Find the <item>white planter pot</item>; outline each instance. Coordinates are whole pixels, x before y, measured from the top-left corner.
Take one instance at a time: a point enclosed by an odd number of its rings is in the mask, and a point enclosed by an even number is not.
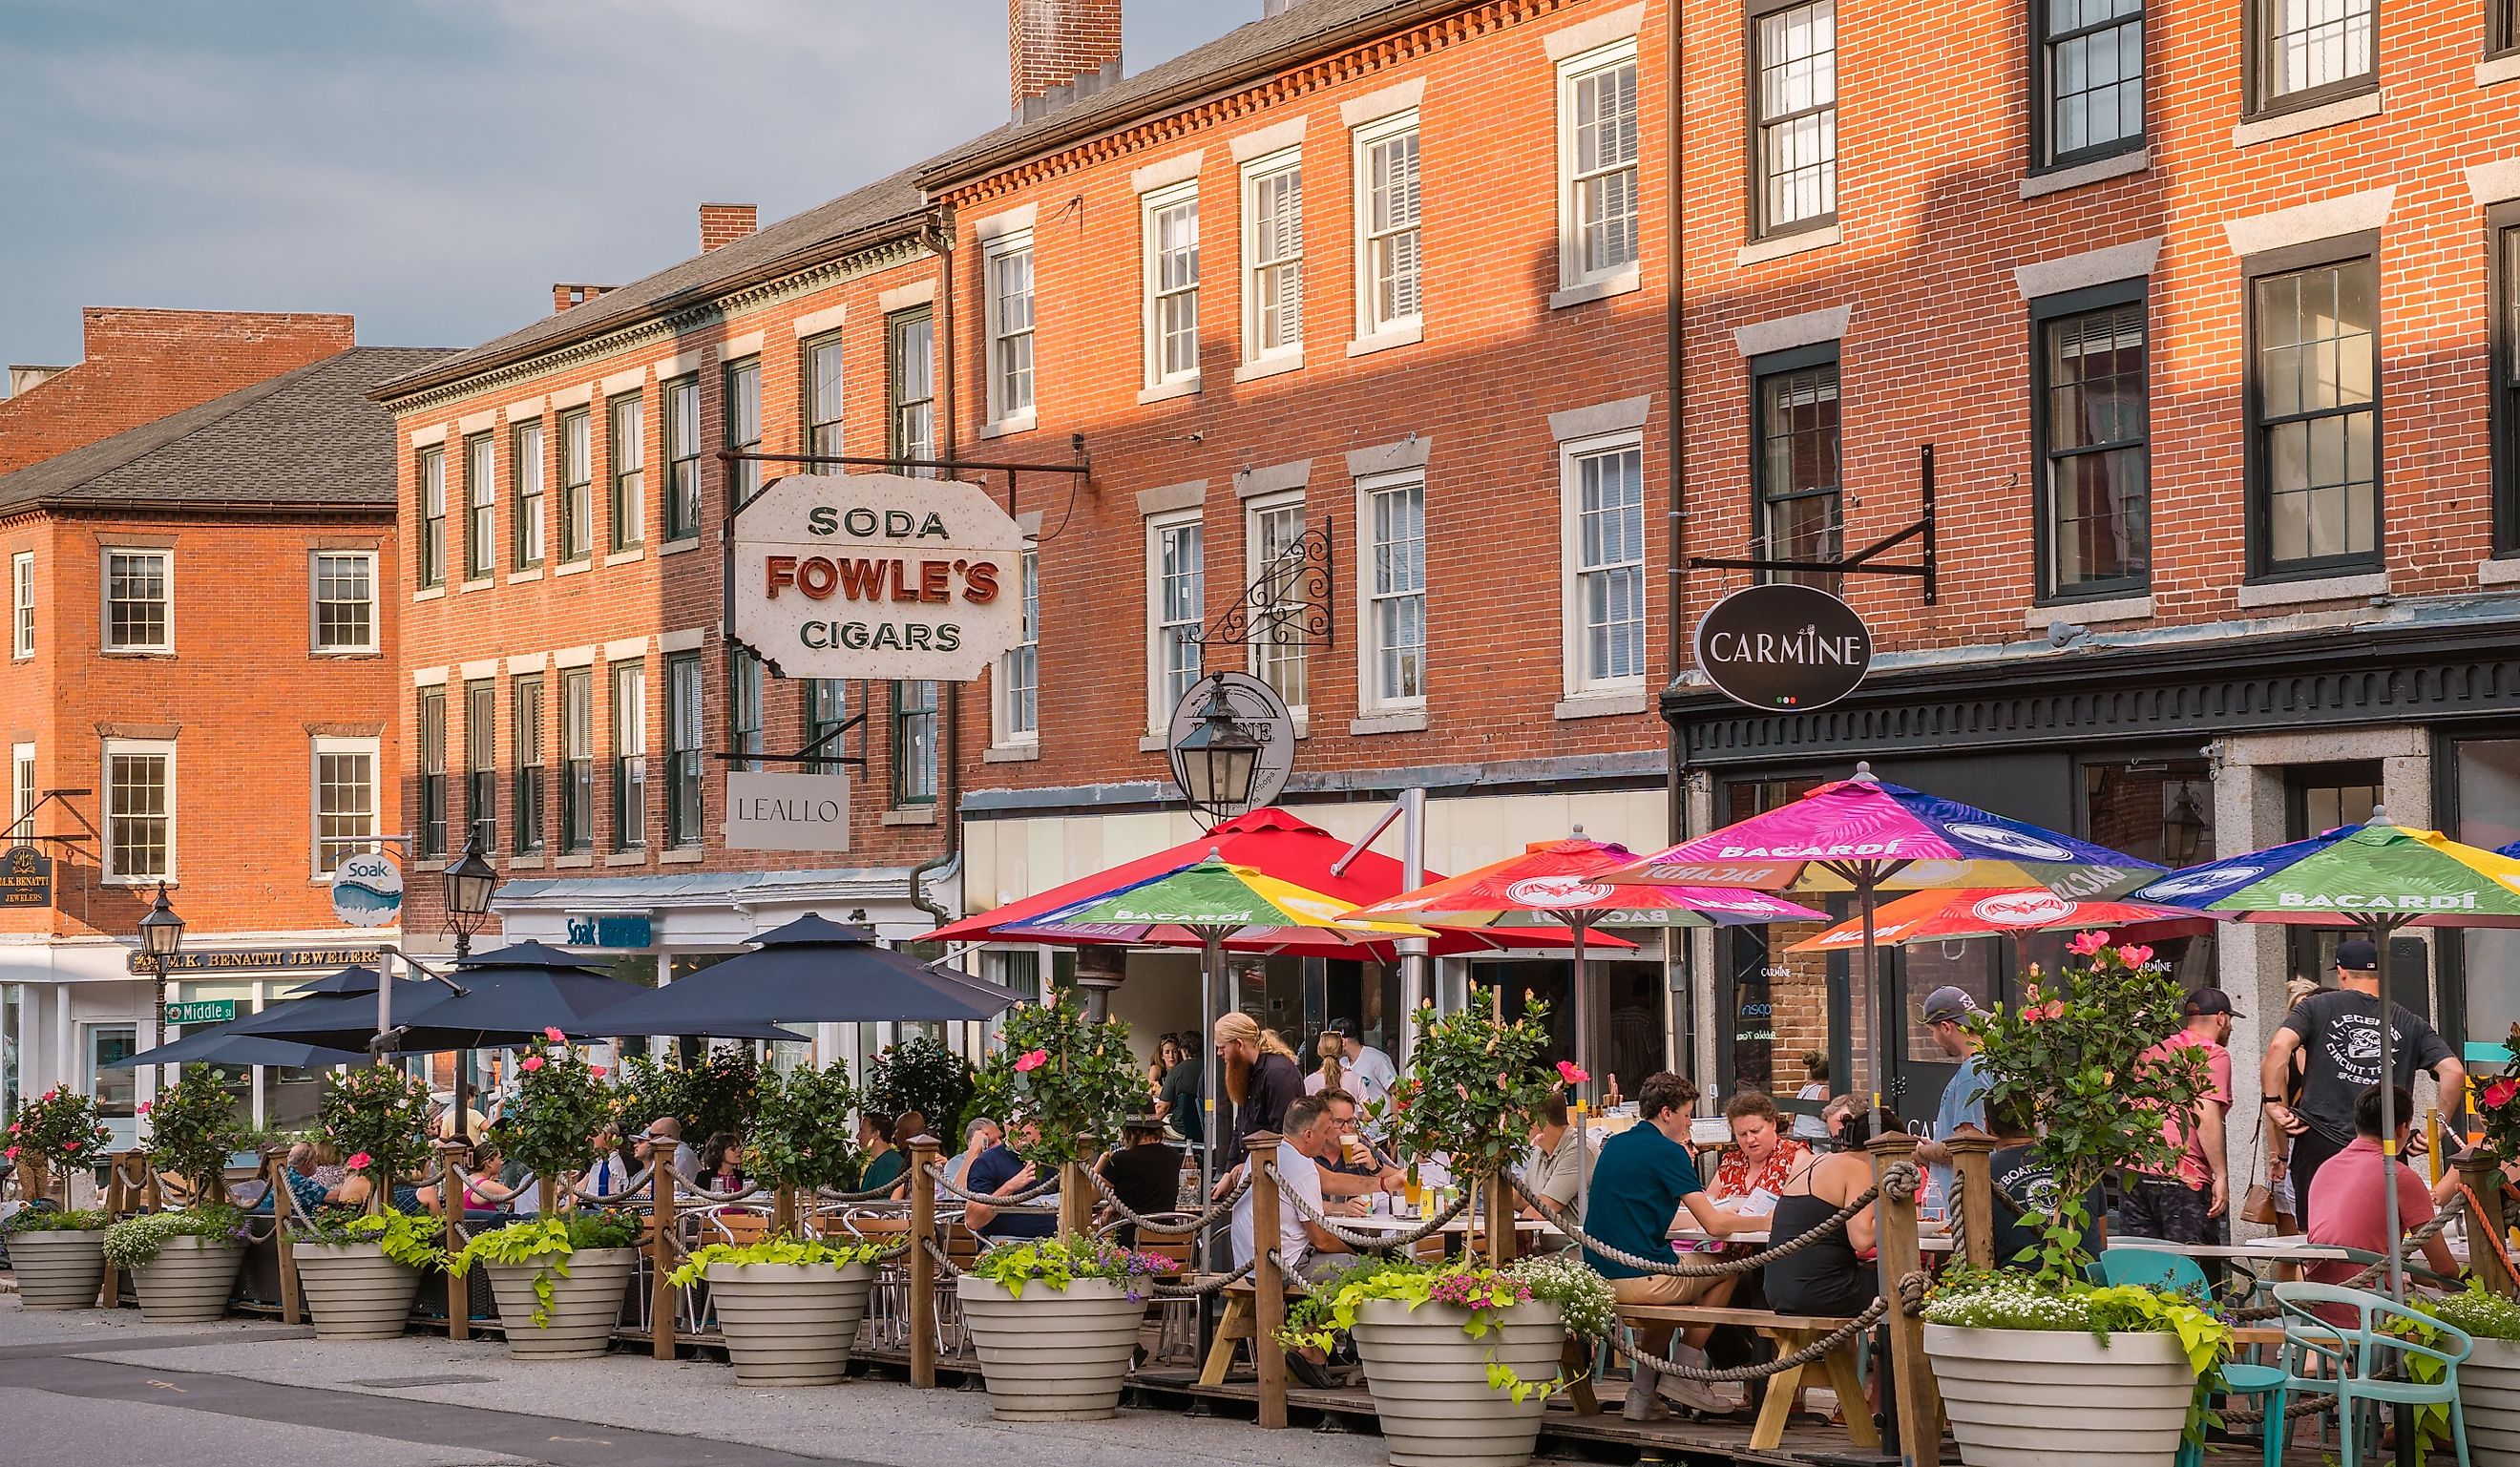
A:
[[[566,1260],[567,1275],[551,1272],[552,1301],[545,1322],[536,1324],[534,1279],[546,1265],[485,1264],[511,1356],[537,1358],[588,1358],[608,1354],[621,1311],[626,1288],[639,1257],[635,1248],[579,1250]]]
[[[878,1272],[873,1265],[855,1264],[837,1269],[826,1265],[713,1265],[703,1270],[711,1299],[740,1386],[810,1386],[834,1384],[841,1380]]]
[[[206,1322],[223,1318],[243,1262],[243,1248],[233,1240],[178,1236],[165,1239],[155,1259],[134,1271],[135,1290],[143,1316],[153,1322]]]
[[[1491,1389],[1487,1376],[1489,1359],[1511,1367],[1522,1379],[1539,1385],[1557,1377],[1565,1340],[1560,1310],[1553,1304],[1532,1303],[1504,1311],[1499,1327],[1477,1340],[1463,1332],[1469,1311],[1431,1303],[1413,1309],[1401,1301],[1375,1300],[1363,1303],[1352,1334],[1382,1427],[1388,1458],[1395,1467],[1517,1467],[1531,1456],[1547,1402],[1538,1395],[1517,1405],[1508,1391]]]
[[[80,1309],[97,1307],[104,1268],[102,1229],[13,1233],[7,1245],[22,1307],[33,1309]]]
[[[2086,1332],[1975,1329],[1927,1323],[1923,1341],[1963,1461],[1970,1467],[2085,1467],[2102,1461],[2120,1467],[2174,1467],[2196,1379],[2175,1336],[2149,1333],[2113,1335],[2104,1345]]]
[[[1121,1282],[1101,1279],[1075,1280],[1062,1292],[1038,1283],[1027,1285],[1019,1299],[995,1282],[965,1274],[955,1281],[965,1320],[980,1363],[995,1418],[1017,1421],[1069,1421],[1104,1419],[1114,1415],[1148,1306],[1143,1300],[1131,1300]]]
[[[385,1259],[381,1242],[341,1244],[299,1243],[292,1250],[304,1300],[319,1339],[382,1339],[401,1336],[420,1285],[420,1270]]]
[[[2471,1357],[2457,1368],[2472,1467],[2520,1467],[2520,1342],[2477,1338]]]

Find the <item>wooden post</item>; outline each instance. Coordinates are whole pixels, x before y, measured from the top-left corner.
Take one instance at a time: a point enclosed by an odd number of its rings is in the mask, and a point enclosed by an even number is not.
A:
[[[935,1293],[937,1278],[935,1263],[926,1246],[936,1238],[936,1180],[930,1170],[939,1159],[940,1143],[935,1136],[922,1134],[910,1142],[911,1206],[907,1256],[910,1284],[908,1301],[909,1373],[913,1387],[931,1390],[936,1384],[935,1360],[937,1342]]]
[[[1487,1233],[1490,1267],[1502,1268],[1513,1261],[1517,1245],[1511,1186],[1501,1170],[1488,1175],[1479,1181],[1483,1203],[1484,1227]]]
[[[439,1143],[439,1179],[432,1204],[442,1222],[442,1245],[451,1259],[460,1248],[464,1186],[456,1173],[457,1157],[463,1149],[458,1143]],[[450,1269],[446,1275],[449,1341],[469,1340],[471,1282],[469,1275],[458,1275]]]
[[[293,1326],[301,1322],[302,1314],[299,1281],[296,1274],[290,1222],[297,1212],[295,1194],[288,1184],[288,1164],[285,1153],[265,1156],[265,1174],[273,1203],[274,1238],[281,1294],[283,1323]]]
[[[1287,1425],[1285,1357],[1278,1337],[1285,1316],[1283,1263],[1280,1256],[1282,1206],[1278,1181],[1272,1171],[1282,1138],[1278,1133],[1264,1131],[1251,1134],[1245,1142],[1255,1258],[1253,1273],[1255,1312],[1252,1352],[1258,1377],[1258,1424],[1265,1429],[1284,1429]]]
[[[547,1219],[555,1215],[560,1206],[560,1199],[563,1195],[562,1182],[563,1178],[558,1179],[537,1174],[535,1184],[536,1188],[537,1216]]]
[[[678,1233],[676,1191],[677,1174],[672,1164],[672,1152],[662,1144],[655,1148],[652,1176],[652,1192],[651,1249],[652,1283],[651,1306],[651,1330],[653,1357],[668,1362],[676,1356],[676,1290],[668,1278],[677,1264],[676,1238]]]
[[[1061,1239],[1078,1242],[1089,1239],[1092,1233],[1095,1194],[1083,1163],[1069,1162],[1061,1165],[1059,1172],[1058,1229]]]
[[[2520,1283],[2503,1265],[2501,1253],[2488,1241],[2505,1239],[2509,1223],[2503,1207],[2503,1178],[2494,1155],[2481,1150],[2453,1159],[2462,1181],[2475,1200],[2476,1212],[2467,1222],[2471,1274],[2485,1289],[2508,1298],[2520,1291]]]
[[[1954,1158],[1954,1188],[1958,1196],[1946,1199],[1947,1216],[1957,1219],[1961,1230],[1966,1263],[1970,1267],[1983,1270],[1996,1267],[1994,1248],[1995,1227],[1990,1159],[1996,1143],[1992,1137],[1972,1127],[1962,1127],[1946,1143]]]
[[[774,1192],[772,1227],[775,1233],[799,1237],[803,1235],[798,1223],[797,1191],[792,1185],[782,1184]]]
[[[1907,1467],[1940,1462],[1940,1405],[1922,1345],[1922,1320],[1906,1312],[1899,1302],[1902,1279],[1922,1268],[1914,1197],[1895,1196],[1885,1184],[1875,1206],[1879,1278],[1882,1297],[1891,1302],[1884,1320],[1888,1332],[1891,1386],[1884,1402],[1892,1404],[1902,1464]],[[1912,1163],[1919,1138],[1901,1131],[1875,1137],[1868,1145],[1877,1184],[1898,1163]],[[1861,1400],[1845,1404],[1850,1412],[1863,1409]]]
[[[139,1152],[128,1152],[113,1155],[103,1204],[109,1224],[121,1220],[129,1205],[128,1168],[138,1160]],[[118,1269],[109,1261],[105,1266],[100,1292],[101,1308],[112,1310],[118,1307],[119,1293]]]

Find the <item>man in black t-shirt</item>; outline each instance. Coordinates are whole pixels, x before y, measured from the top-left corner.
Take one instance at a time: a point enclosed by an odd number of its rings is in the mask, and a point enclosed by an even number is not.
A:
[[[1125,1206],[1141,1216],[1174,1212],[1180,1207],[1181,1150],[1162,1142],[1162,1123],[1151,1117],[1132,1117],[1124,1123],[1122,1144],[1104,1156],[1097,1168]],[[1137,1246],[1136,1224],[1123,1222],[1114,1235],[1124,1248]]]
[[[1018,1149],[1038,1142],[1039,1131],[1028,1123],[1009,1124],[1002,1143],[977,1157],[967,1172],[963,1189],[976,1195],[1012,1197],[1026,1190],[1038,1179],[1035,1166],[1021,1157]],[[967,1224],[980,1237],[990,1240],[1050,1237],[1058,1230],[1055,1213],[1004,1212],[980,1203],[966,1203],[964,1218]],[[1056,1204],[1056,1192],[1032,1200],[1027,1205]]]
[[[2296,1005],[2272,1040],[2261,1070],[2266,1111],[2278,1136],[2289,1137],[2288,1154],[2274,1161],[2288,1172],[2305,1209],[2312,1180],[2319,1167],[2355,1141],[2355,1108],[2362,1093],[2380,1085],[2377,950],[2372,942],[2358,937],[2339,943],[2336,954],[2340,988],[2318,993]],[[2451,1047],[2428,1023],[2403,1005],[2393,1003],[2390,1042],[2394,1084],[2409,1089],[2418,1070],[2433,1074],[2445,1097],[2463,1097],[2466,1072]],[[2281,1102],[2296,1050],[2306,1058],[2298,1105]]]
[[[1244,1011],[1225,1013],[1216,1023],[1213,1035],[1225,1097],[1232,1105],[1224,1127],[1219,1165],[1227,1169],[1219,1178],[1215,1195],[1223,1196],[1238,1181],[1248,1137],[1263,1131],[1281,1133],[1288,1106],[1303,1095],[1303,1076],[1284,1042]]]
[[[2022,1115],[1991,1106],[1988,1120],[1998,1145],[1988,1159],[1993,1185],[1995,1226],[1994,1259],[1996,1267],[2036,1267],[2035,1253],[2046,1244],[2045,1231],[2057,1210],[2060,1195],[2053,1170],[2035,1156],[2035,1129]],[[2101,1218],[2106,1206],[2103,1194],[2096,1188],[2085,1198],[2084,1252],[2095,1259],[2106,1245]]]

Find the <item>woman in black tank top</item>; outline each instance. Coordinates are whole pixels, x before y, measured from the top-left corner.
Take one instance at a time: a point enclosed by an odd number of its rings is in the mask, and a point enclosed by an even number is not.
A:
[[[1874,1246],[1874,1210],[1869,1204],[1847,1221],[1828,1227],[1823,1237],[1765,1267],[1765,1293],[1771,1307],[1779,1312],[1823,1317],[1849,1317],[1860,1313],[1879,1297],[1877,1270],[1861,1256]],[[1819,1156],[1789,1178],[1770,1220],[1770,1247],[1810,1235],[1872,1183],[1870,1161],[1857,1141],[1855,1148]],[[1823,1117],[1837,1131],[1853,1118],[1839,1113]]]

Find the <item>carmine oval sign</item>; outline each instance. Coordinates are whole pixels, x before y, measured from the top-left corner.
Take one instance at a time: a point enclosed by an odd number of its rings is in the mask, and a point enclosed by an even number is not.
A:
[[[1751,586],[1729,595],[1708,610],[1695,631],[1697,664],[1721,692],[1745,706],[1772,711],[1802,712],[1823,707],[1847,696],[1862,683],[1873,651],[1870,637],[1861,618],[1840,598],[1813,587],[1782,583]]]

